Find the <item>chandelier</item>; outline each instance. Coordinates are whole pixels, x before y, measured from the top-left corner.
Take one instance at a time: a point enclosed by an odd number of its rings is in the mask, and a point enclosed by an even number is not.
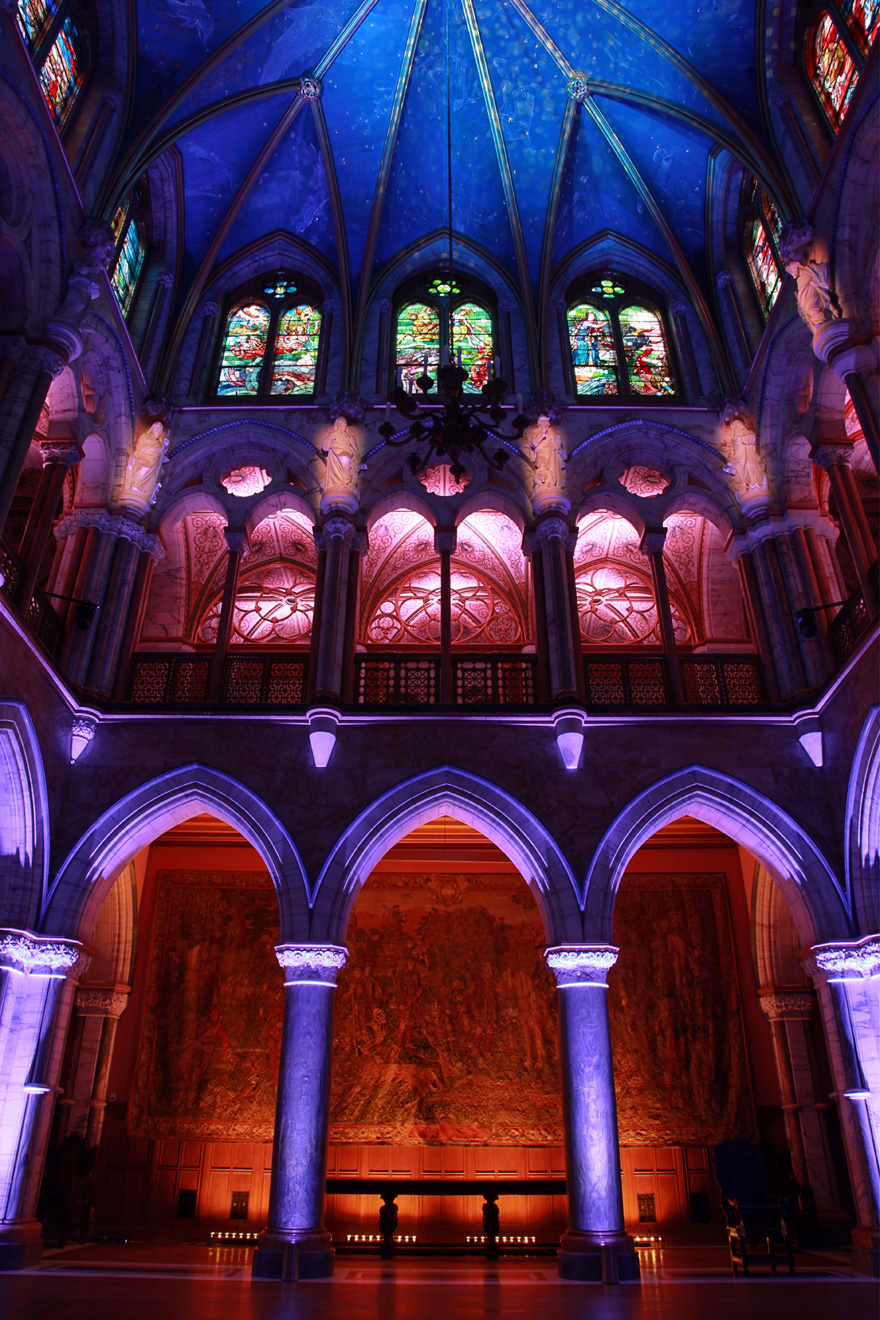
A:
[[[528,421],[519,407],[508,431],[501,430],[506,414],[502,404],[508,392],[507,383],[500,377],[500,360],[495,356],[491,376],[482,386],[482,396],[466,402],[463,387],[469,376],[462,367],[460,348],[456,359],[446,351],[435,381],[428,373],[427,357],[423,358],[421,375],[414,381],[421,395],[410,394],[399,385],[390,393],[385,413],[385,421],[378,429],[386,444],[395,447],[417,445],[406,461],[415,476],[427,469],[433,457],[448,459],[452,477],[459,482],[466,473],[461,456],[478,452],[492,469],[501,470],[513,453],[529,463],[519,443]],[[444,282],[432,281],[434,290],[443,301],[458,291],[453,266],[451,107],[449,44],[449,13],[447,0],[444,6],[445,28],[445,48],[448,245],[448,274]],[[396,429],[390,418],[392,405],[411,424],[402,430]],[[441,410],[421,405],[435,402],[429,396],[437,383]],[[492,453],[486,448],[490,442],[501,442]]]

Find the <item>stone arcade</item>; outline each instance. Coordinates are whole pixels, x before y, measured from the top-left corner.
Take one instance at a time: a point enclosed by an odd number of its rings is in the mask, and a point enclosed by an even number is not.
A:
[[[254,1279],[330,1278],[343,1253],[368,1243],[391,1252],[471,1250],[498,1219],[501,1250],[555,1250],[563,1279],[637,1283],[643,1249],[727,1242],[713,1152],[726,1140],[758,1152],[770,1195],[787,1198],[798,1251],[831,1250],[855,1273],[880,1274],[880,707],[877,703],[878,335],[877,4],[862,0],[653,8],[607,0],[416,0],[310,5],[3,0],[0,25],[0,1270],[38,1267],[47,1244],[83,1233],[157,1243],[250,1233]]]

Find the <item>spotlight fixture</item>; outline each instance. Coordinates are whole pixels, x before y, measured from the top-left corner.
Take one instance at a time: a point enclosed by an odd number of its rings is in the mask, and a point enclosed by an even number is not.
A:
[[[847,601],[838,601],[824,605],[808,607],[798,610],[796,614],[796,622],[801,635],[808,640],[815,638],[818,631],[818,626],[815,616],[817,612],[845,605]]]

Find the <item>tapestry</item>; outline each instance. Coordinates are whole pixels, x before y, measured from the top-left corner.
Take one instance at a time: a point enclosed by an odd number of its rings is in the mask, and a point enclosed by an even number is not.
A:
[[[348,933],[349,963],[338,981],[329,1139],[340,1143],[545,1145],[563,1141],[554,982],[543,961],[544,929],[533,899],[519,874],[470,876],[462,874],[372,874],[358,897]]]
[[[155,923],[137,1070],[129,1111],[129,1131],[136,1135],[202,1140],[268,1141],[272,1140],[283,1015],[283,978],[273,947],[279,940],[278,906],[272,882],[265,872],[225,873],[167,871],[159,874]]]
[[[618,893],[614,913],[614,937],[622,951],[609,979],[609,1002],[621,1145],[714,1145],[726,1138],[756,1139],[756,1129],[725,878],[723,874],[660,875],[626,875]]]

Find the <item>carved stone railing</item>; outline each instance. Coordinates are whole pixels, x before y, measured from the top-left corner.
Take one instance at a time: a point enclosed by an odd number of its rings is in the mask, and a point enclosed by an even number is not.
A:
[[[587,708],[667,708],[672,706],[666,656],[631,653],[600,654],[591,652],[583,657]],[[755,654],[711,655],[683,655],[679,656],[686,706],[725,709],[762,706],[767,702],[761,661]]]
[[[852,595],[838,612],[829,625],[829,633],[838,663],[842,664],[856,647],[872,621],[860,588]],[[878,582],[878,567],[880,561],[875,561],[870,571],[871,577],[875,584]]]
[[[533,706],[537,699],[536,660],[533,655],[493,655],[472,654],[453,656],[453,703],[460,706]],[[360,705],[399,706],[430,706],[439,702],[440,657],[387,653],[380,655],[358,656],[356,665],[355,702]]]
[[[227,656],[221,700],[227,705],[264,705],[279,706],[306,705],[308,658],[303,654],[262,652]],[[165,706],[207,704],[212,662],[211,653],[151,653],[135,654],[129,676],[127,700],[134,705]]]
[[[41,589],[35,587],[24,616],[25,622],[32,634],[51,655],[55,656],[63,635],[64,625],[55,608]],[[0,588],[9,600],[14,602],[17,588],[24,572],[24,566],[19,557],[6,540],[0,537]]]

